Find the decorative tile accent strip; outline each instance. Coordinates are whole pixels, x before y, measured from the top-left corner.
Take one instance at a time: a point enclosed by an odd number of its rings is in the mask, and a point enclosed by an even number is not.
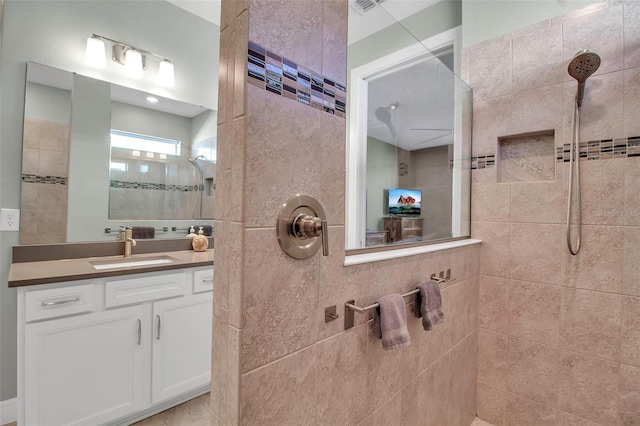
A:
[[[579,157],[589,160],[610,159],[615,158],[640,157],[640,136],[617,139],[608,139],[580,142],[579,147]],[[562,146],[557,147],[556,158],[558,162],[569,162],[570,158],[570,144],[565,144]]]
[[[153,190],[176,191],[183,192],[200,191],[204,191],[204,185],[180,185],[153,183],[127,182],[129,181],[110,180],[110,187],[114,188],[133,189],[146,189]]]
[[[489,154],[485,154],[471,157],[471,170],[478,169],[482,169],[495,166],[495,153],[491,153]]]
[[[345,118],[346,113],[346,89],[345,85],[335,82],[320,75],[273,52],[268,51],[257,44],[249,40],[248,49],[247,74],[249,83],[255,86],[286,98],[334,115]]]
[[[34,183],[51,184],[66,185],[68,181],[68,177],[48,176],[40,176],[32,174],[22,174],[22,181],[25,183]]]

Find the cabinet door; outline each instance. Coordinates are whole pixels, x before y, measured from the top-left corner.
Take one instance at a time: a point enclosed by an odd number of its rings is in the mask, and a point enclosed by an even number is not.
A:
[[[143,312],[142,305],[25,325],[25,425],[97,425],[142,409],[142,356],[141,346],[144,333],[141,329]]]
[[[191,296],[156,302],[153,305],[154,332],[153,341],[152,403],[158,403],[200,386],[207,385],[210,381],[211,354],[212,314],[212,293],[208,292]]]

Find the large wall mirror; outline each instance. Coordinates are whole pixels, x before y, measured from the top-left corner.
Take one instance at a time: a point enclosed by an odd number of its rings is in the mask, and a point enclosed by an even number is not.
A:
[[[216,189],[215,174],[216,170],[217,86],[219,25],[212,23],[220,18],[204,17],[166,1],[123,1],[118,4],[128,10],[124,15],[109,1],[10,2],[6,10],[11,27],[37,28],[59,42],[40,42],[36,33],[8,46],[9,55],[38,59],[23,61],[25,74],[22,167],[20,244],[115,240],[120,226],[130,226],[143,231],[137,238],[183,238],[191,227],[203,226],[206,234],[212,233]],[[129,75],[123,65],[112,60],[112,47],[116,39],[147,51],[142,77]],[[104,69],[93,68],[85,59],[87,40],[93,33],[106,37]],[[175,85],[167,87],[158,84],[159,59],[148,51],[156,52],[171,60],[175,67]]]
[[[349,43],[350,101],[347,189],[347,249],[381,249],[401,244],[434,242],[470,236],[470,193],[471,91],[456,74],[460,68],[460,2],[416,2],[401,7],[391,2],[384,2],[368,10],[350,8]],[[368,21],[369,26],[358,25],[359,21]],[[425,21],[439,23],[435,25],[424,25]]]

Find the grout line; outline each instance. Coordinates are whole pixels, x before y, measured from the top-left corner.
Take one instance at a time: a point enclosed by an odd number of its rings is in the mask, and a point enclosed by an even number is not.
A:
[[[600,425],[602,425],[594,420],[590,420],[582,417],[549,404],[543,403],[530,397],[522,395],[521,394],[498,387],[492,384],[487,383],[477,379],[477,382],[489,387],[502,391],[508,394],[514,395],[527,400],[532,401],[536,403],[560,412],[565,413],[577,418]]]

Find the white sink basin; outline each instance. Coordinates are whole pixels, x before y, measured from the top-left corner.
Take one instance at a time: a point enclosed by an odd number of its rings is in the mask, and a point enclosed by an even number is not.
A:
[[[168,256],[157,256],[155,257],[148,257],[136,259],[129,258],[115,259],[111,260],[93,261],[89,262],[94,268],[100,270],[144,266],[165,264],[169,264],[178,260]]]

